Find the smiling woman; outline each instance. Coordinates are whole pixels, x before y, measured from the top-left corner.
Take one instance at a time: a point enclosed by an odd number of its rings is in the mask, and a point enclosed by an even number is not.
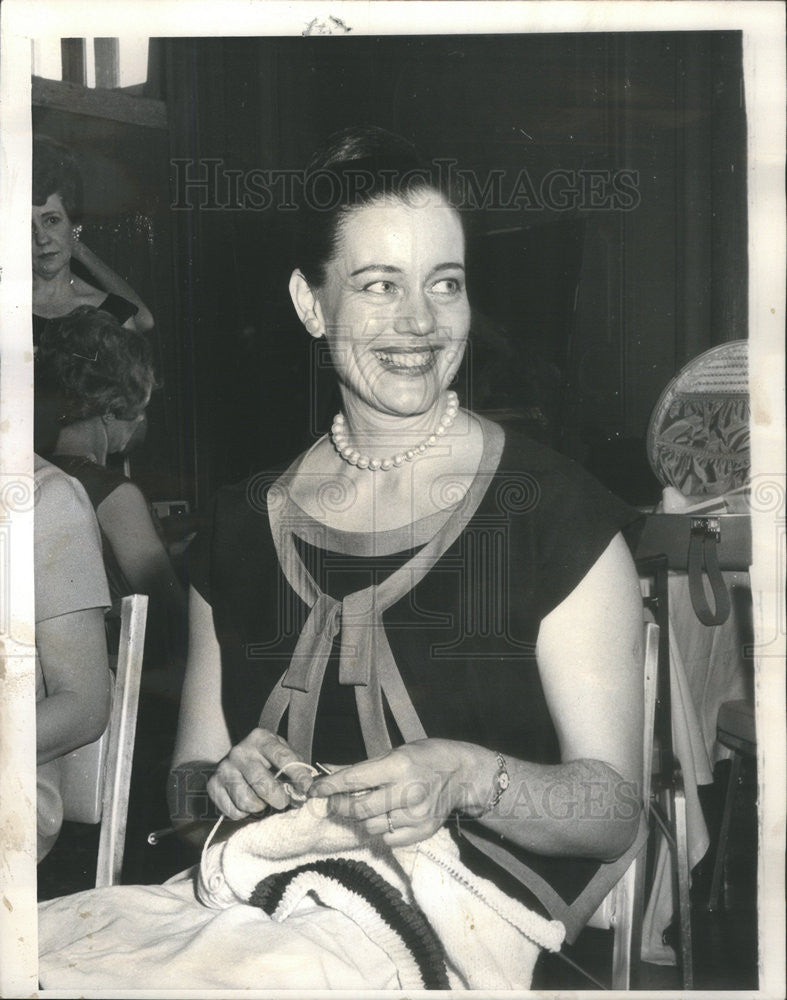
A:
[[[639,781],[642,765],[642,609],[637,575],[621,531],[637,516],[573,463],[460,406],[451,384],[465,350],[470,326],[462,219],[451,200],[406,142],[379,129],[357,128],[336,135],[312,160],[303,190],[315,192],[309,177],[330,178],[331,198],[301,205],[301,244],[289,287],[295,309],[309,336],[327,341],[342,400],[332,428],[286,469],[263,473],[216,495],[209,525],[190,548],[190,641],[169,792],[173,824],[205,849],[196,891],[220,916],[195,915],[191,879],[143,896],[149,904],[180,905],[201,944],[162,961],[158,943],[168,936],[148,905],[130,931],[145,947],[134,967],[136,986],[162,986],[161,965],[184,987],[229,986],[399,988],[428,983],[479,989],[528,989],[538,951],[577,933],[643,842]],[[239,901],[263,908],[275,921],[255,929],[255,965],[214,962],[238,946]],[[92,955],[116,953],[105,915],[78,931]],[[113,962],[88,979],[80,963],[81,986],[116,986]],[[52,940],[67,909],[54,905],[41,924]],[[425,962],[415,979],[394,927]],[[212,845],[211,824],[218,816],[240,825]],[[59,967],[82,962],[69,947],[46,959]]]
[[[345,410],[340,416],[342,449],[326,439],[309,454],[305,470],[336,477],[344,474],[343,462],[374,471],[400,467],[410,453],[426,441],[437,444],[437,430],[447,406],[446,390],[461,362],[469,332],[470,312],[464,281],[464,236],[458,215],[436,191],[417,207],[391,197],[347,217],[334,258],[327,263],[324,284],[314,289],[299,269],[294,272],[289,286],[297,313],[312,337],[327,339]],[[411,484],[398,479],[373,484],[382,489],[400,486],[406,510]],[[464,425],[460,441],[481,444],[471,425]],[[365,525],[365,530],[383,530],[392,524]],[[396,518],[402,506],[386,509]],[[430,462],[430,476],[440,470]],[[314,507],[305,496],[306,510]],[[388,453],[379,459],[366,456]]]
[[[637,517],[572,463],[461,407],[450,388],[470,334],[463,222],[450,197],[405,141],[375,128],[358,128],[338,134],[311,160],[304,190],[317,190],[308,177],[330,177],[333,202],[301,205],[300,264],[289,279],[292,302],[308,334],[328,342],[343,404],[331,430],[260,493],[259,480],[217,496],[213,526],[191,550],[193,632],[171,786],[175,824],[193,819],[199,776],[218,811],[233,821],[291,805],[275,772],[299,761],[326,760],[342,769],[313,781],[304,770],[293,775],[298,788],[391,848],[422,843],[455,816],[464,830],[475,829],[474,848],[462,837],[462,859],[535,909],[561,915],[573,934],[583,918],[569,910],[590,883],[609,886],[617,859],[632,844],[640,826],[636,784],[641,765],[641,608],[636,573],[620,530]],[[488,837],[505,842],[511,864],[498,869],[483,857]],[[582,813],[591,786],[602,798]],[[526,889],[510,873],[527,869]],[[620,707],[613,720],[608,710],[612,697]]]

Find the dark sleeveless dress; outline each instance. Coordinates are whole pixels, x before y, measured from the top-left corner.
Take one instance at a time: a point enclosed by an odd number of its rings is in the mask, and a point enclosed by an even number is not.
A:
[[[618,532],[633,526],[639,517],[575,463],[505,427],[505,442],[479,505],[457,538],[411,590],[383,613],[385,633],[409,698],[428,736],[475,743],[517,758],[548,764],[560,763],[559,745],[540,679],[535,650],[540,623],[578,584]],[[212,525],[196,538],[189,551],[190,581],[211,606],[222,657],[222,705],[233,744],[241,740],[258,724],[261,709],[288,666],[309,610],[290,585],[279,563],[264,494],[277,475],[266,474],[220,491],[214,501]],[[324,528],[289,501],[280,520],[292,526],[294,550],[322,592],[338,600],[384,579],[410,560],[453,514],[451,510],[402,529],[373,536]],[[593,860],[539,856],[506,842],[505,847],[554,891],[534,895],[460,836],[464,863],[533,907],[567,922],[559,900],[571,905],[605,865]],[[314,732],[313,760],[349,764],[367,757],[352,687],[339,682],[339,636],[330,653],[321,688]],[[393,746],[402,741],[390,712],[385,717]],[[482,838],[488,834],[477,824],[472,824]]]
[[[113,315],[121,325],[138,312],[138,307],[128,300],[114,293],[109,293],[98,307],[100,309]],[[37,315],[34,313],[32,317],[33,321],[33,345],[37,347],[44,332],[51,325],[58,323],[63,317],[57,317],[49,318]]]

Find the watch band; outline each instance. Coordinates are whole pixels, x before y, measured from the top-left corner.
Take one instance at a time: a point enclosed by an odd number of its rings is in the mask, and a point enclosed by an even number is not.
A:
[[[506,761],[502,754],[498,752],[496,755],[496,759],[498,767],[494,780],[494,790],[492,799],[482,815],[486,815],[497,807],[503,795],[510,785],[510,776],[508,770]]]

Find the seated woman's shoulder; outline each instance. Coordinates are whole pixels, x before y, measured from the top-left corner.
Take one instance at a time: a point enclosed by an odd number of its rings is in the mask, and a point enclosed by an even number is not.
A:
[[[35,501],[36,517],[58,516],[61,520],[66,512],[83,513],[86,519],[93,519],[93,510],[84,488],[79,482],[56,466],[35,454],[34,459]]]
[[[506,437],[506,444],[499,468],[499,475],[528,478],[530,490],[537,489],[538,495],[547,499],[548,503],[544,509],[555,511],[573,506],[617,509],[625,520],[634,520],[634,513],[602,483],[578,461],[532,439],[515,425],[503,425]]]
[[[222,520],[237,524],[239,526],[268,517],[269,504],[276,502],[283,488],[280,478],[282,474],[280,470],[260,470],[235,483],[222,486],[216,492],[213,499],[214,516]]]
[[[510,463],[519,465],[534,472],[539,471],[569,474],[577,470],[584,471],[578,462],[540,441],[536,440],[522,427],[521,423],[515,420],[500,420],[500,426],[504,429],[506,446],[504,453]]]
[[[98,524],[93,507],[82,485],[53,465],[36,457],[34,470],[35,490],[34,538],[36,565],[40,568],[67,563],[69,559],[88,565],[95,561],[100,565],[101,555],[101,544]]]

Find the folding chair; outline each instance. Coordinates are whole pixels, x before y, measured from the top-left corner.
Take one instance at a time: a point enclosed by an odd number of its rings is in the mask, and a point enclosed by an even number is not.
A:
[[[673,751],[671,701],[668,581],[668,559],[663,554],[636,559],[636,563],[641,582],[652,581],[649,590],[643,596],[645,607],[660,626],[658,679],[654,733],[655,742],[651,800],[649,810],[669,846],[672,865],[674,896],[678,903],[679,944],[678,957],[683,989],[693,989],[693,957],[687,827],[685,791],[681,766]]]
[[[721,890],[726,858],[726,851],[736,791],[741,772],[744,757],[756,758],[757,747],[754,705],[752,701],[739,700],[725,702],[719,707],[717,726],[717,741],[733,751],[729,776],[728,780],[707,908],[711,912],[717,909]]]
[[[613,950],[611,988],[620,991],[629,990],[632,984],[633,972],[639,960],[644,902],[645,872],[647,844],[643,844],[643,848],[588,922],[589,927],[613,930]],[[642,797],[645,808],[650,804],[655,710],[659,669],[659,626],[647,621],[645,628],[643,748]]]
[[[119,881],[123,862],[132,764],[144,647],[148,600],[147,595],[134,594],[120,599],[120,635],[116,670],[113,676],[111,713],[107,728],[99,739],[61,758],[61,790],[63,798],[65,820],[86,823],[101,823],[96,873],[96,887],[114,885]]]

